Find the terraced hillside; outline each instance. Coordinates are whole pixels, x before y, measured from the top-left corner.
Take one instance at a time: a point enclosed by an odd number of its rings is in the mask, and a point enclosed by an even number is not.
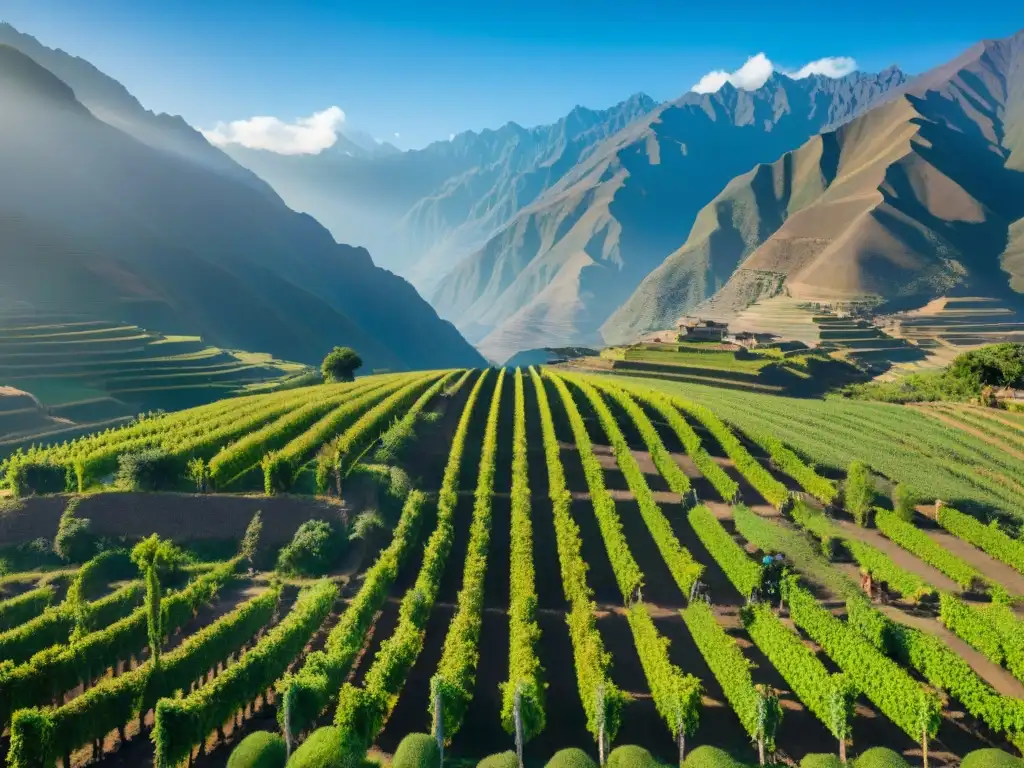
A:
[[[7,313],[0,316],[0,380],[11,388],[10,397],[1,398],[4,407],[0,413],[0,441],[5,444],[23,443],[96,429],[148,410],[182,408],[217,399],[257,386],[268,386],[309,370],[306,366],[276,360],[267,355],[222,350],[203,343],[199,337],[165,336],[131,325],[70,316]]]
[[[370,568],[375,549],[354,549],[338,603],[331,583],[319,582],[295,597],[294,589],[246,594],[249,601],[223,615],[237,630],[183,631],[163,656],[194,683],[178,699],[147,662],[110,677],[132,643],[113,645],[112,628],[71,635],[68,657],[87,642],[98,659],[88,672],[65,672],[53,651],[0,668],[0,714],[11,728],[7,759],[11,767],[156,760],[158,765],[223,765],[239,738],[255,730],[281,730],[300,743],[321,724],[339,727],[309,742],[356,755],[374,747],[391,754],[408,733],[442,727],[447,759],[474,759],[513,746],[518,712],[526,761],[541,761],[568,745],[602,756],[618,743],[644,746],[666,764],[699,746],[720,748],[751,764],[760,751],[792,764],[812,753],[860,754],[884,746],[914,765],[953,766],[975,749],[1024,747],[1024,666],[1017,603],[1024,595],[1024,548],[1010,532],[1024,514],[1024,488],[1013,484],[1024,459],[908,407],[802,400],[625,376],[603,377],[549,369],[413,372],[230,400],[24,455],[21,478],[73,473],[84,489],[102,490],[118,457],[144,446],[172,458],[164,482],[183,482],[186,459],[203,459],[207,498],[264,484],[264,492],[354,493],[350,470],[391,465],[408,477],[390,541]],[[18,599],[28,604],[0,639],[20,637],[55,603],[54,622],[74,622],[60,595],[27,576],[0,605],[0,623]],[[858,502],[844,471],[854,458],[867,462],[876,493]],[[896,481],[914,490],[920,504],[902,517],[893,512],[885,494]],[[776,582],[760,557],[783,552],[788,575]],[[871,599],[857,581],[864,571],[872,576]],[[282,599],[276,620],[262,613]],[[145,696],[114,695],[140,685]],[[26,511],[47,500],[26,498]]]

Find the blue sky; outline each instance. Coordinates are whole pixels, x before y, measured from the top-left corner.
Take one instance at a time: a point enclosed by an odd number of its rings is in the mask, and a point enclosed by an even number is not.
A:
[[[777,66],[790,71],[823,57],[853,57],[861,70],[877,70],[894,63],[915,73],[947,60],[980,38],[1008,36],[1024,26],[1024,4],[1018,0],[991,0],[981,13],[971,13],[969,4],[932,0],[838,2],[797,0],[778,2],[658,0],[455,0],[301,1],[145,0],[4,0],[0,18],[50,45],[83,57],[120,81],[150,109],[178,114],[199,128],[264,114],[288,121],[336,106],[345,111],[347,124],[408,149],[465,130],[499,126],[510,120],[526,125],[551,122],[579,103],[599,109],[641,90],[660,100],[678,97],[710,70],[736,70],[749,57],[763,51]]]

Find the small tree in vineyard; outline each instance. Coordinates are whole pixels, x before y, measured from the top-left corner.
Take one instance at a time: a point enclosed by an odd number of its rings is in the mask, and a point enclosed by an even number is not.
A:
[[[160,571],[173,569],[184,561],[184,554],[169,541],[161,540],[156,533],[136,544],[131,554],[131,559],[137,566],[144,577],[146,585],[146,604],[148,633],[151,656],[154,666],[159,666],[159,658],[163,635],[161,604]]]
[[[893,490],[892,500],[894,513],[902,520],[912,523],[918,501],[916,494],[907,486],[902,483],[898,483]]]
[[[852,737],[852,726],[857,690],[844,674],[837,674],[832,677],[832,688],[829,695],[829,729],[839,742],[839,753],[840,759],[845,765],[847,761],[846,748]]]
[[[240,547],[239,554],[251,564],[253,563],[258,546],[263,526],[261,516],[261,511],[257,511],[248,525],[241,542]]]
[[[756,740],[759,756],[759,764],[764,766],[766,752],[775,752],[775,736],[782,718],[782,711],[777,693],[771,686],[760,684],[755,686],[759,697],[758,703]]]
[[[843,494],[846,507],[860,527],[868,526],[870,512],[875,499],[875,487],[870,468],[863,461],[855,460],[849,466],[846,479],[843,486]]]
[[[321,370],[324,380],[330,382],[349,382],[354,379],[355,371],[364,364],[361,358],[351,347],[335,347],[324,359],[321,366]]]

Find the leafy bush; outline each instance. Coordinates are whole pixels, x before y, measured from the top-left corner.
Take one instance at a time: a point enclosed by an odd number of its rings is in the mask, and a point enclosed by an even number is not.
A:
[[[318,577],[327,573],[338,561],[344,551],[345,539],[329,522],[321,520],[311,520],[303,523],[295,533],[291,542],[280,550],[277,563],[277,570],[284,574],[311,577]]]
[[[741,768],[741,764],[724,751],[715,747],[704,745],[696,749],[688,755],[684,763],[684,768]]]
[[[79,498],[73,498],[69,502],[60,519],[58,530],[54,542],[54,552],[68,563],[83,563],[89,560],[96,552],[98,541],[97,537],[90,532],[91,521],[87,518],[78,518],[75,513],[79,502]]]
[[[35,494],[39,495],[61,493],[74,487],[74,477],[65,466],[22,458],[8,462],[5,479],[14,496],[19,498]]]
[[[350,539],[363,540],[370,538],[377,532],[382,531],[386,528],[384,520],[378,511],[370,509],[361,513],[354,519]]]
[[[439,749],[434,737],[424,733],[411,733],[404,737],[396,750],[392,763],[392,768],[440,768],[441,758]]]
[[[890,749],[882,747],[876,747],[866,750],[855,762],[856,768],[909,768],[908,763],[898,754]]]
[[[898,483],[893,490],[892,500],[894,513],[902,520],[909,523],[913,521],[918,501],[917,495],[908,487],[902,483]]]
[[[356,370],[364,364],[361,358],[351,347],[334,347],[332,351],[325,357],[321,365],[321,372],[324,379],[329,382],[345,382],[352,381]]]
[[[989,748],[974,751],[965,756],[959,768],[1021,768],[1024,764],[1024,760],[1011,755],[999,749]]]
[[[832,754],[809,754],[800,762],[800,768],[844,768],[843,764],[837,756]]]
[[[546,768],[597,768],[597,763],[588,755],[583,750],[576,748],[568,748],[561,750],[555,754],[547,764]]]
[[[343,764],[342,735],[339,728],[332,726],[317,729],[295,750],[287,764],[287,768],[334,768]]]
[[[284,739],[277,733],[265,731],[260,731],[251,734],[242,740],[233,750],[228,760],[227,768],[284,768],[287,760],[287,749]]]
[[[855,460],[849,466],[846,479],[843,485],[843,495],[846,508],[854,518],[858,525],[865,527],[869,521],[869,515],[875,499],[875,488],[870,468],[863,461]]]
[[[649,751],[639,746],[633,745],[624,745],[616,748],[610,753],[607,762],[607,768],[658,768],[659,764]]]
[[[118,457],[118,469],[116,475],[116,484],[123,489],[137,491],[152,491],[174,487],[178,480],[179,466],[177,458],[161,449],[150,448],[122,454]]]
[[[477,768],[518,768],[519,764],[517,754],[513,751],[507,751],[505,752],[491,755],[483,759],[477,764]]]

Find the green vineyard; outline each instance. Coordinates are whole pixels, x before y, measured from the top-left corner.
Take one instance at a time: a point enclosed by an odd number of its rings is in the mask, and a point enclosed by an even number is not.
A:
[[[998,443],[1024,446],[1024,422],[972,408],[917,408],[853,401],[799,400],[665,379],[591,374],[569,367],[416,371],[237,397],[132,422],[65,442],[22,448],[3,459],[4,508],[0,524],[0,754],[10,768],[98,765],[286,765],[242,757],[283,741],[290,766],[355,766],[401,754],[413,733],[440,745],[444,763],[500,765],[544,765],[559,751],[577,747],[598,763],[730,768],[770,763],[797,766],[1011,766],[1024,745],[1024,457]],[[209,536],[217,522],[229,533]]]

